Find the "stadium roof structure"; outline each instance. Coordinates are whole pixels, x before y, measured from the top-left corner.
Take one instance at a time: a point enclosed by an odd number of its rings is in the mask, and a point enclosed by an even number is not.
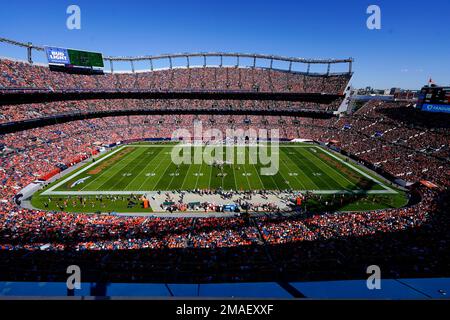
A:
[[[353,58],[341,59],[312,59],[293,57],[288,57],[276,55],[271,55],[252,53],[206,52],[197,52],[193,53],[186,53],[164,54],[157,55],[129,56],[104,56],[103,60],[110,63],[111,72],[114,72],[114,62],[129,62],[133,74],[135,71],[134,62],[143,61],[148,61],[151,72],[154,70],[153,61],[160,60],[166,60],[168,63],[168,68],[173,69],[173,59],[182,58],[186,59],[185,68],[191,67],[191,58],[203,57],[203,67],[207,67],[207,58],[220,58],[220,63],[216,66],[223,67],[223,57],[230,57],[236,59],[235,67],[248,67],[257,68],[257,60],[265,60],[269,62],[269,69],[273,69],[273,61],[279,61],[288,63],[288,68],[284,71],[292,72],[293,63],[307,64],[306,74],[310,74],[310,66],[314,64],[320,64],[327,65],[327,70],[326,74],[331,74],[331,65],[340,64],[348,64],[348,73],[352,73]],[[27,43],[0,37],[0,42],[6,43],[12,45],[27,48],[28,58],[28,63],[33,63],[32,54],[32,50],[40,51],[44,51],[44,46],[35,45],[30,42]],[[241,65],[241,58],[253,59],[252,65]]]
[[[331,65],[336,64],[349,63],[348,73],[352,73],[352,64],[354,60],[352,58],[344,59],[311,59],[291,57],[287,57],[275,55],[270,55],[251,53],[237,53],[215,52],[199,52],[197,53],[186,53],[166,54],[151,56],[123,57],[104,57],[104,61],[109,61],[111,66],[111,70],[113,70],[113,62],[115,61],[130,62],[133,73],[134,71],[134,67],[133,62],[138,61],[149,61],[151,70],[153,71],[153,61],[158,60],[165,59],[169,61],[169,68],[173,68],[172,59],[179,58],[186,58],[186,67],[190,68],[190,59],[196,57],[203,57],[203,67],[207,67],[207,57],[213,57],[220,58],[219,67],[223,67],[223,57],[231,57],[236,59],[235,67],[241,67],[240,60],[242,58],[250,58],[254,60],[250,67],[255,68],[257,67],[257,59],[265,60],[269,60],[269,69],[273,69],[273,61],[279,61],[288,62],[289,66],[287,71],[291,72],[293,63],[308,64],[307,73],[310,73],[310,64],[324,64],[328,65],[327,74],[330,74]]]

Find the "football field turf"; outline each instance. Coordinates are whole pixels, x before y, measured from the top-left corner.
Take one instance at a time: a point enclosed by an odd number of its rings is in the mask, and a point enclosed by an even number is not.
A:
[[[178,166],[172,162],[171,152],[175,145],[163,144],[140,144],[120,146],[93,162],[61,179],[43,191],[41,195],[134,194],[157,191],[207,189],[240,190],[295,190],[326,194],[356,192],[372,194],[391,194],[396,192],[366,170],[317,145],[302,143],[304,144],[280,144],[278,151],[279,169],[275,175],[261,175],[261,168],[270,166],[271,164],[249,163],[249,147],[233,147],[235,161],[240,154],[246,156],[244,164],[211,165],[204,162],[200,164],[182,164]],[[218,152],[224,154],[227,148],[221,148]],[[194,147],[189,149],[194,153]]]

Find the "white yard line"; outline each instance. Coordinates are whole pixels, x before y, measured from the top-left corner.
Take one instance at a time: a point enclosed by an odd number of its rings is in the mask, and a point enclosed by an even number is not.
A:
[[[87,184],[83,185],[83,186],[80,191],[82,191],[84,190],[93,183],[97,181],[105,175],[105,174],[110,173],[110,169],[111,169],[117,166],[121,168],[121,169],[116,172],[118,172],[120,171],[127,166],[128,162],[125,162],[125,165],[123,166],[118,165],[120,164],[126,159],[128,159],[128,155],[129,156],[133,154],[131,153],[123,155],[118,161],[117,161],[113,164],[104,170],[99,174],[95,176],[93,180],[90,180]],[[100,186],[103,185],[104,182],[100,184]],[[112,171],[116,171],[117,168],[116,168]],[[107,178],[107,180],[110,180],[111,176],[110,178]]]
[[[155,174],[155,177],[157,171],[163,162],[158,156],[161,154],[162,150],[150,161],[150,163],[149,164],[153,162],[154,160],[158,160],[159,162],[157,166],[152,170]],[[149,177],[145,178],[145,179],[141,185],[140,184],[139,189],[145,185],[148,180],[152,178],[150,175]],[[143,169],[146,170],[148,169],[146,168],[150,165],[148,165]]]
[[[337,173],[337,175],[338,175],[344,179],[352,185],[355,185],[355,183],[351,181],[343,174],[341,172],[324,161],[319,157],[316,155],[312,153],[310,153],[314,155],[316,159],[317,159],[328,168]],[[339,182],[341,181],[337,181],[330,176],[330,178],[334,180],[336,182],[342,187],[346,187]],[[323,150],[321,149],[319,148],[319,150]],[[325,174],[329,175],[325,172]],[[378,184],[378,181],[377,182]]]
[[[281,154],[279,158],[279,159],[289,171],[294,172],[298,172],[296,171],[300,170],[301,174],[305,176],[305,178],[309,180],[314,186],[318,187],[316,183],[299,167],[295,164],[293,160],[286,153],[286,152],[280,149],[284,156],[285,155],[288,160],[281,160]],[[295,175],[294,179],[298,181],[303,188],[305,186],[303,182],[302,181],[301,177]],[[280,174],[286,182],[291,180],[285,178],[280,170]],[[294,167],[293,169],[291,165],[289,164],[292,163]],[[290,163],[287,163],[289,159]]]

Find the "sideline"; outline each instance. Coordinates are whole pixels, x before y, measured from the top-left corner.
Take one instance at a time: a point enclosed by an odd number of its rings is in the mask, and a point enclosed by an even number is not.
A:
[[[95,162],[93,162],[84,168],[80,170],[73,175],[70,175],[65,179],[59,182],[50,188],[41,193],[41,195],[50,195],[54,194],[54,190],[63,184],[71,180],[75,177],[89,169],[115,154],[127,146],[123,146],[111,152],[110,154],[106,155],[99,160]]]

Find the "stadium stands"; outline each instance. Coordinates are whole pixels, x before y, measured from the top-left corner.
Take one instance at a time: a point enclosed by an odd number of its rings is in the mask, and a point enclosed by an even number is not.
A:
[[[154,100],[119,99],[115,100],[87,100],[75,101],[53,102],[2,106],[0,113],[0,123],[4,123],[34,119],[70,113],[110,111],[142,111],[149,110],[159,112],[178,112],[182,111],[199,112],[211,111],[220,112],[240,112],[263,111],[269,113],[272,111],[284,111],[288,112],[297,111],[331,111],[337,108],[341,100],[338,100],[332,104],[309,103],[299,102],[285,102],[251,101],[219,100],[221,101],[205,100],[179,100],[175,101],[167,100]]]
[[[394,176],[409,181],[427,180],[443,186],[449,186],[449,162],[450,156],[449,143],[450,139],[449,130],[449,116],[444,114],[440,115],[426,114],[404,103],[395,103],[372,101],[365,105],[350,117],[343,117],[329,127],[324,129],[323,141],[335,141],[336,145],[344,150],[389,172]]]
[[[52,262],[81,260],[90,273],[117,280],[226,281],[273,279],[273,275],[311,279],[327,277],[342,278],[363,274],[358,268],[368,260],[390,256],[394,260],[384,261],[392,274],[448,274],[448,258],[442,258],[449,247],[449,236],[444,227],[450,221],[447,214],[449,178],[448,118],[424,115],[405,104],[382,102],[369,102],[354,114],[340,118],[325,119],[266,115],[220,115],[223,110],[336,110],[340,100],[333,105],[299,102],[179,100],[170,101],[129,99],[117,100],[101,99],[0,106],[0,122],[5,123],[75,112],[91,112],[117,110],[196,110],[188,115],[138,115],[80,120],[0,135],[0,270],[1,278],[9,280],[49,279],[56,274],[63,275]],[[304,216],[282,216],[276,213],[250,218],[171,218],[123,217],[107,215],[86,215],[19,208],[12,198],[24,187],[62,164],[70,166],[76,157],[88,157],[96,153],[99,146],[120,141],[171,136],[174,130],[181,127],[191,130],[194,120],[202,120],[204,125],[222,129],[229,127],[277,128],[285,139],[303,138],[329,143],[400,178],[415,184],[411,192],[421,199],[404,208],[364,212],[329,212]],[[342,94],[348,82],[348,75],[316,76],[258,68],[204,68],[172,69],[130,74],[80,75],[52,72],[46,67],[8,60],[0,60],[0,90],[32,88],[50,90],[191,89],[270,91]],[[417,184],[422,180],[431,181],[439,187],[434,190]],[[202,115],[201,110],[216,110],[216,115]],[[35,270],[25,270],[32,260]],[[132,275],[126,273],[132,267]]]
[[[122,73],[98,75],[81,75],[53,72],[48,67],[2,59],[0,63],[0,89],[21,88],[25,89],[30,88],[52,90],[66,90],[70,89],[87,90],[110,90],[127,89],[140,90],[157,89],[161,90],[176,89],[240,90],[272,92],[292,92],[342,94],[349,80],[350,74],[332,75],[310,75],[299,73],[259,68],[211,67],[187,68],[177,68],[136,73]]]

